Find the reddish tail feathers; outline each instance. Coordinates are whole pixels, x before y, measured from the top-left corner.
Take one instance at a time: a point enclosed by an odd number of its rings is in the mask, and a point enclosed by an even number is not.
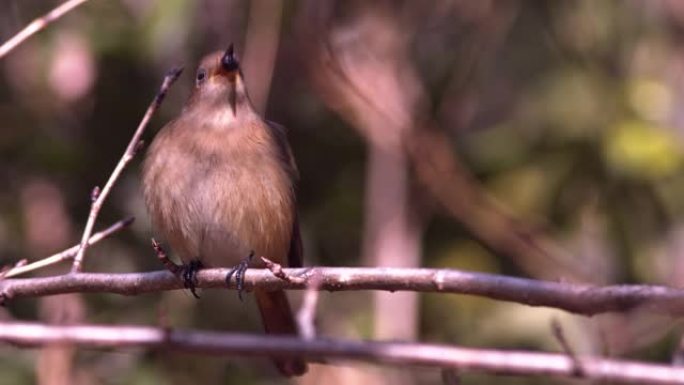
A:
[[[296,336],[298,332],[297,326],[290,307],[289,302],[283,290],[273,291],[255,290],[254,294],[261,314],[265,332],[271,334],[292,335]],[[303,375],[307,370],[307,364],[302,358],[296,357],[272,357],[273,361],[280,372],[287,377]]]

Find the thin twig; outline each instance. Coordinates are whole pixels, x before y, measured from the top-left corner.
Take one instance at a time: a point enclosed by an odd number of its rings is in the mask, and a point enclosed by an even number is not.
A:
[[[313,275],[307,284],[307,288],[305,293],[303,302],[300,309],[297,314],[297,320],[302,338],[309,340],[316,338],[315,319],[316,310],[319,297],[321,280],[318,275]]]
[[[81,245],[75,245],[75,246],[56,254],[38,261],[9,269],[6,273],[0,274],[0,278],[10,278],[33,271],[71,259],[76,255]],[[129,226],[134,221],[135,217],[131,217],[118,221],[106,229],[99,232],[90,237],[88,244],[90,246]]]
[[[292,275],[285,273],[281,264],[274,262],[267,258],[263,256],[259,258],[264,262],[266,268],[276,277],[285,281],[292,283],[303,283],[307,281],[304,278],[292,276]]]
[[[291,355],[318,359],[322,358],[361,361],[405,366],[407,365],[442,368],[449,367],[464,371],[527,376],[573,377],[574,364],[566,355],[553,353],[465,348],[454,346],[415,343],[359,341],[340,339],[322,339],[306,340],[288,336],[242,334],[132,326],[50,326],[41,324],[8,322],[0,324],[0,341],[22,346],[40,346],[63,343],[96,348],[131,348],[160,349],[213,355],[256,356],[286,356]],[[661,364],[643,363],[632,361],[585,357],[581,361],[588,378],[614,383],[684,384],[684,369]]]
[[[163,100],[169,88],[182,72],[182,68],[174,68],[168,72],[164,79],[160,88],[147,110],[129,143],[125,151],[105,185],[101,190],[97,186],[92,196],[94,199],[83,234],[79,250],[74,260],[71,271],[73,273],[79,273],[82,269],[83,261],[88,245],[87,241],[90,237],[96,220],[103,203],[106,199],[117,180],[123,170],[135,155],[138,148],[141,136],[146,127]]]
[[[152,246],[157,256],[160,261],[172,274],[177,275],[182,272],[182,266],[179,265],[170,260],[170,259],[163,248],[162,245],[153,238],[152,239]]]
[[[41,17],[35,19],[23,29],[0,46],[0,58],[2,58],[34,34],[40,31],[53,22],[75,8],[89,0],[68,0]]]
[[[580,360],[577,356],[565,337],[563,330],[559,321],[554,318],[551,323],[552,332],[554,336],[561,346],[561,347],[565,353],[570,359],[573,364],[574,368],[573,370],[574,376],[582,378],[586,377],[585,371],[583,369],[582,364]]]
[[[12,266],[7,265],[0,268],[0,279],[4,277],[6,274],[12,270],[14,270],[24,266],[27,265],[28,261],[27,259],[22,259],[18,261]]]
[[[684,315],[684,290],[654,285],[622,285],[600,286],[519,278],[483,273],[470,272],[448,269],[400,268],[373,268],[318,267],[312,268],[283,269],[283,274],[300,279],[287,281],[277,277],[268,269],[248,269],[245,274],[244,289],[251,290],[257,287],[269,290],[288,289],[302,290],[307,288],[312,276],[319,275],[321,282],[320,289],[330,291],[376,290],[467,294],[532,306],[542,306],[565,310],[572,313],[590,315],[611,312],[626,312],[641,308],[650,312],[678,316]],[[105,293],[132,295],[183,288],[183,282],[167,270],[142,273],[114,274],[83,273],[41,278],[0,280],[0,299],[41,296],[76,292]],[[202,269],[196,274],[197,288],[226,288],[225,278],[230,269]],[[235,288],[235,284],[231,281],[230,288]]]

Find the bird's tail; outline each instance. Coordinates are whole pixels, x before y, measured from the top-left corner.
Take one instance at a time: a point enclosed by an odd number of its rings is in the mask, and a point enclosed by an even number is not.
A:
[[[271,291],[259,290],[255,290],[254,294],[261,314],[262,320],[266,333],[271,334],[292,335],[294,336],[298,335],[297,325],[294,318],[286,295],[283,290]],[[307,370],[307,364],[301,357],[272,357],[273,361],[280,372],[287,377],[303,375]]]

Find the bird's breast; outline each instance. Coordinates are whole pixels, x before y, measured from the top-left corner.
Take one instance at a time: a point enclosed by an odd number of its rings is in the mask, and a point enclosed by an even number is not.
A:
[[[232,266],[251,252],[284,262],[289,247],[293,221],[294,203],[292,182],[277,157],[272,154],[267,143],[256,141],[247,141],[238,146],[231,142],[225,143],[216,138],[208,138],[204,135],[197,139],[187,138],[183,141],[152,149],[144,173],[145,192],[146,200],[157,229],[165,235],[175,250],[186,260],[199,257],[207,266]]]

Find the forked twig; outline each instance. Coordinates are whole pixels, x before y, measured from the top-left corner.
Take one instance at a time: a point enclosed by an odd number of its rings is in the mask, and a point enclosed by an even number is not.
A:
[[[181,274],[182,270],[182,266],[179,265],[170,260],[166,252],[160,243],[155,240],[157,239],[152,238],[152,246],[157,256],[160,261],[172,274],[177,275]]]
[[[28,264],[20,265],[9,269],[4,273],[0,274],[0,278],[10,278],[33,271],[71,259],[76,255],[81,245],[75,245],[75,246],[53,255],[35,262]],[[135,217],[129,217],[115,223],[108,228],[97,233],[90,237],[88,244],[90,246],[129,226],[134,221]]]
[[[272,261],[263,256],[259,258],[264,262],[265,266],[274,276],[287,282],[301,284],[306,282],[305,278],[293,276],[285,273],[281,264]]]
[[[123,170],[135,155],[139,146],[141,135],[163,100],[169,88],[182,72],[182,68],[175,68],[170,71],[166,75],[159,90],[147,110],[129,143],[122,157],[116,166],[105,185],[101,190],[96,187],[93,191],[92,197],[93,201],[91,208],[81,241],[79,250],[74,260],[71,271],[73,273],[77,273],[81,271],[84,257],[88,246],[88,242],[98,215],[103,203]]]

